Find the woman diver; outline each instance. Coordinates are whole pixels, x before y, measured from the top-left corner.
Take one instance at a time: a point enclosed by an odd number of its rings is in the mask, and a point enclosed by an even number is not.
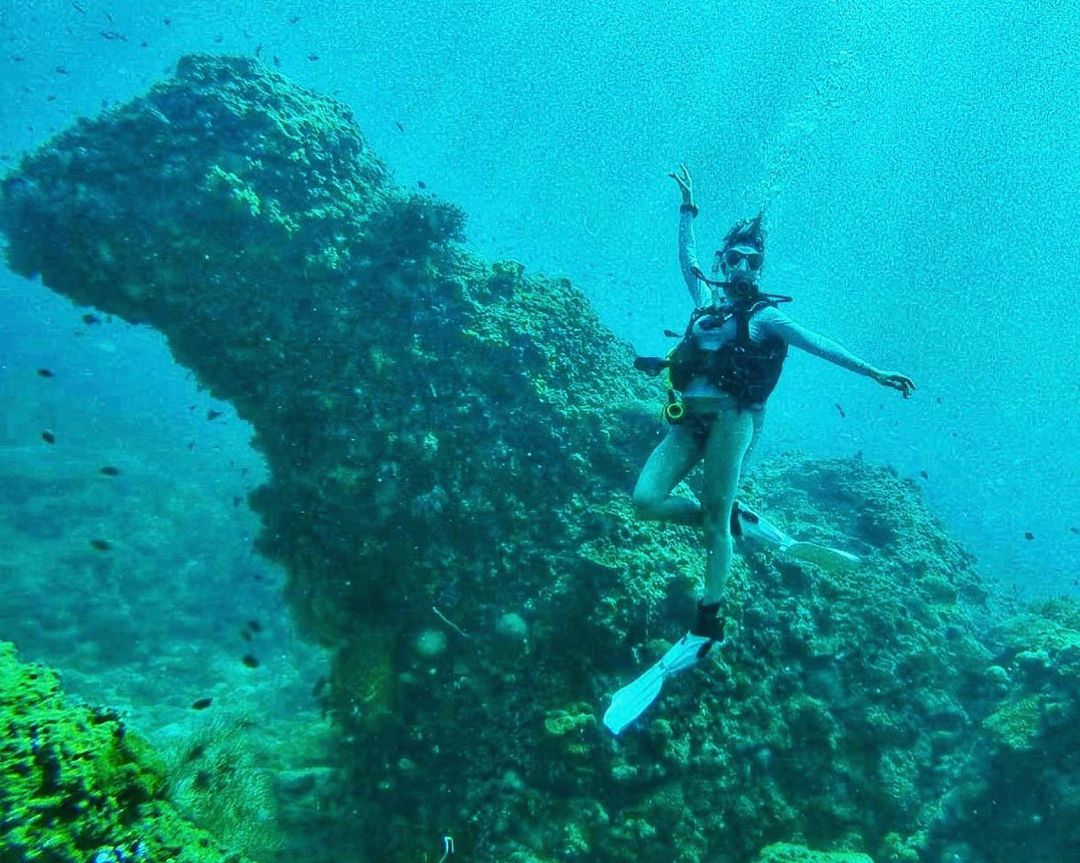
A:
[[[698,213],[689,169],[682,166],[670,175],[681,189],[679,252],[681,270],[695,306],[683,340],[667,358],[638,358],[635,366],[654,375],[667,368],[673,390],[681,392],[681,402],[671,392],[665,414],[670,424],[667,435],[648,458],[633,492],[634,507],[642,518],[704,527],[707,557],[703,597],[699,598],[696,618],[688,633],[639,679],[617,692],[603,720],[616,735],[655,699],[666,676],[694,665],[724,636],[719,609],[733,554],[732,530],[761,538],[795,556],[821,564],[858,560],[842,552],[793,540],[735,501],[738,482],[760,433],[765,401],[777,382],[790,344],[900,391],[907,399],[916,385],[903,373],[880,371],[833,341],[794,322],[777,306],[791,298],[762,293],[758,285],[764,262],[763,214],[734,224],[717,252],[711,280],[698,267],[693,222]],[[671,493],[700,460],[703,467],[703,488],[700,502]]]

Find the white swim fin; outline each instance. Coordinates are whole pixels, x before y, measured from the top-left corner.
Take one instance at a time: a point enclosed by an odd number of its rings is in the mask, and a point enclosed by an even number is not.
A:
[[[861,564],[861,558],[854,554],[830,547],[809,542],[796,542],[781,549],[783,553],[800,561],[811,563],[831,572],[837,572],[853,568]]]
[[[741,502],[735,501],[732,511],[731,528],[733,536],[747,538],[775,548],[783,548],[794,544],[795,540],[777,527]]]
[[[635,680],[617,691],[603,717],[603,722],[613,734],[617,735],[637,719],[660,694],[664,680],[671,675],[694,666],[707,651],[706,646],[714,640],[688,632],[664,654],[662,658]]]
[[[782,531],[777,527],[741,502],[735,501],[732,513],[732,535],[748,538],[770,547],[786,555],[802,562],[811,563],[829,571],[841,571],[858,566],[861,562],[861,558],[848,552],[815,543],[796,540]]]

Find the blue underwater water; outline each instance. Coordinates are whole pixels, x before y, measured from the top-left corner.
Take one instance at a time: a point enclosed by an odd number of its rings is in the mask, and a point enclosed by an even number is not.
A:
[[[1080,204],[1080,9],[1065,3],[692,2],[678,5],[576,0],[544,2],[185,3],[4,0],[0,8],[0,172],[76,120],[143,93],[189,52],[255,54],[304,86],[347,103],[373,149],[402,182],[457,204],[468,214],[467,244],[484,259],[512,258],[533,272],[567,276],[586,293],[607,325],[644,355],[668,349],[664,328],[681,330],[691,309],[677,261],[678,191],[667,173],[686,163],[695,178],[699,251],[704,261],[732,222],[765,207],[768,242],[765,289],[795,297],[788,313],[879,367],[908,373],[919,385],[911,400],[795,350],[770,405],[757,461],[794,449],[816,457],[861,455],[919,483],[932,510],[974,556],[986,581],[1021,599],[1080,594],[1080,310],[1080,246],[1073,223]],[[55,664],[75,692],[125,709],[159,742],[184,732],[192,701],[206,697],[309,729],[322,721],[312,691],[324,670],[320,652],[297,637],[280,593],[282,574],[251,550],[258,523],[245,500],[267,471],[235,411],[201,391],[155,332],[79,307],[4,269],[0,275],[0,638],[15,641],[25,657]],[[106,561],[82,540],[105,539],[115,553]]]

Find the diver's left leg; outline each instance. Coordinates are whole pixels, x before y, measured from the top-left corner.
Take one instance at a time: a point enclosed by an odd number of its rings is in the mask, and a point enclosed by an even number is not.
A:
[[[730,529],[733,536],[751,540],[803,562],[814,564],[828,571],[840,571],[849,569],[860,564],[862,560],[857,556],[845,551],[816,543],[797,540],[745,504],[735,500],[730,515]],[[764,407],[758,410],[749,411],[753,421],[753,431],[751,440],[743,456],[740,471],[740,477],[745,474],[763,427]]]
[[[791,544],[794,540],[758,513],[740,501],[734,500],[730,516],[730,530],[734,538],[750,539],[768,546],[779,549]],[[745,475],[762,432],[764,416],[764,406],[749,411],[753,424],[753,434],[742,459],[740,469],[740,478]]]
[[[764,405],[759,408],[748,410],[752,420],[752,436],[741,461],[739,473],[740,478],[745,475],[762,432],[764,417]]]

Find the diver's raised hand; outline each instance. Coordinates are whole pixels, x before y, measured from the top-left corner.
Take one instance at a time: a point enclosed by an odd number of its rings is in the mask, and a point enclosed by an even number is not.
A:
[[[668,176],[675,180],[679,186],[682,193],[682,205],[695,206],[693,198],[693,182],[690,173],[685,165],[680,164],[678,171],[668,173]]]
[[[882,371],[875,369],[870,375],[880,384],[901,391],[904,398],[908,398],[916,388],[914,381],[907,376],[899,373]]]

